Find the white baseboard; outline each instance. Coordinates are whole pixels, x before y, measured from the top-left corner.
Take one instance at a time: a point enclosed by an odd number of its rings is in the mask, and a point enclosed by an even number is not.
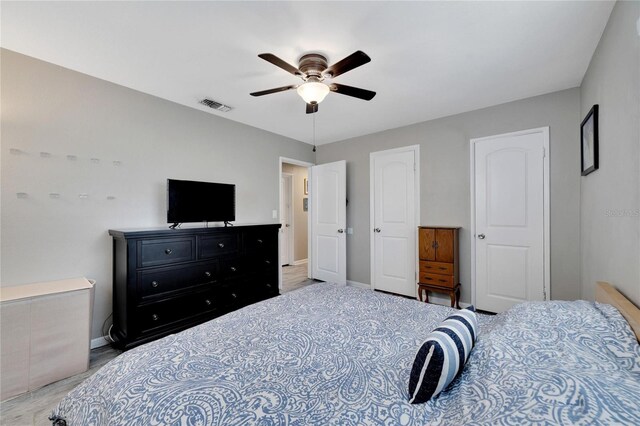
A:
[[[363,283],[349,280],[347,280],[347,285],[350,286],[365,289],[371,289],[371,288],[370,284]]]
[[[106,336],[102,336],[104,337],[100,337],[92,339],[90,343],[90,349],[93,349],[105,346],[106,346],[110,343],[107,340]]]
[[[441,305],[450,307],[450,299],[447,297],[443,297],[431,294],[429,297],[429,303]],[[348,280],[346,285],[358,288],[367,289],[371,289],[371,285],[369,284]],[[472,305],[468,304],[470,303],[459,302],[461,308],[465,308]]]
[[[449,298],[448,297],[436,296],[432,294],[429,295],[429,303],[431,303],[445,306],[450,307],[451,302]],[[459,302],[461,308],[465,308],[472,305],[468,304],[470,303]]]
[[[302,259],[300,260],[295,261],[291,264],[294,266],[303,265],[301,264],[306,264],[308,261],[308,259]]]

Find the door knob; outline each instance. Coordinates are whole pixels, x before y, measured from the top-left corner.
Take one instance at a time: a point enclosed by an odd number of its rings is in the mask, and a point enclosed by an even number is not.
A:
[[[290,227],[290,224],[286,224],[285,227]]]
[[[380,228],[376,228],[375,227],[374,232],[379,233],[381,232],[381,229]]]
[[[343,232],[344,234],[344,229],[338,229],[338,231],[337,232],[342,234]]]
[[[485,237],[485,234],[478,234],[478,239],[485,239],[486,235]]]

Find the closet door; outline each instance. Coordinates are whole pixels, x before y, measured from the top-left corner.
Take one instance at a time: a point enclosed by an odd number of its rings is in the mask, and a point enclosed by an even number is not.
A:
[[[416,211],[416,151],[410,147],[406,149],[377,152],[370,154],[371,166],[372,248],[372,284],[375,289],[415,297],[416,293],[416,231],[417,218]]]
[[[529,131],[484,138],[474,142],[475,184],[475,240],[475,264],[476,308],[492,312],[503,312],[519,302],[546,300],[549,289],[545,277],[545,216],[549,213],[545,204],[545,193],[549,188],[545,178],[546,146],[548,146],[548,129],[536,129]]]

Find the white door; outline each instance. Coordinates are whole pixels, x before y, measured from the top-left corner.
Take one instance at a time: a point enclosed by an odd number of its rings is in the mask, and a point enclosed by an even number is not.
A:
[[[315,279],[337,283],[346,285],[346,161],[340,161],[311,167],[311,189],[310,194],[311,200],[312,242],[312,275]]]
[[[476,308],[493,312],[502,312],[519,302],[546,299],[545,254],[545,154],[548,143],[548,129],[537,130],[474,140],[475,160],[475,262]]]
[[[291,241],[292,231],[291,226],[292,212],[292,175],[284,172],[281,177],[281,193],[280,220],[281,226],[280,230],[281,236],[281,266],[290,264],[292,257],[292,246]]]
[[[417,232],[416,201],[416,177],[417,147],[404,148],[371,153],[371,179],[373,183],[371,191],[372,223],[372,284],[375,289],[416,297],[416,236]]]

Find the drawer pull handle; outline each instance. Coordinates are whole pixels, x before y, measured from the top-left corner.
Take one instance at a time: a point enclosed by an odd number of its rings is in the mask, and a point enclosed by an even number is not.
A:
[[[236,270],[236,267],[232,266],[231,268],[230,266],[230,270],[233,272],[236,272],[237,268]]]
[[[205,274],[206,277],[211,277],[211,273],[208,271],[206,271]]]
[[[265,264],[270,265],[271,264],[270,260],[265,260]]]
[[[447,268],[443,267],[438,268],[441,270],[447,270]]]
[[[220,243],[218,244],[219,248],[224,248],[225,247],[224,243]]]
[[[209,306],[211,305],[211,301],[208,299],[206,299],[205,302],[206,305]]]
[[[438,280],[441,282],[445,282],[446,284],[447,280],[441,279],[440,279]]]
[[[426,280],[432,280],[434,279],[430,277],[426,277]]]
[[[257,243],[262,244],[263,242],[263,240],[261,239],[257,239]]]
[[[165,249],[165,254],[169,255],[172,254],[172,249]]]
[[[272,288],[272,285],[268,283],[266,285],[267,288]]]
[[[232,293],[231,296],[235,299],[237,299],[237,297],[236,293]]]
[[[153,288],[157,288],[159,284],[157,281],[153,281],[152,280],[151,285]]]
[[[153,321],[157,321],[159,318],[160,317],[156,314],[153,314],[151,317]]]

